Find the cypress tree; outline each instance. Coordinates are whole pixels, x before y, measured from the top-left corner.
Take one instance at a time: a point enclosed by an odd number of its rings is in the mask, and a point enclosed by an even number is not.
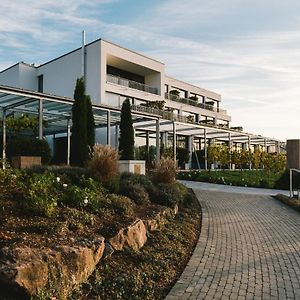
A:
[[[131,113],[131,108],[130,101],[127,97],[123,103],[121,111],[120,129],[119,146],[119,151],[121,156],[121,160],[130,160],[134,159],[134,134],[132,118]]]
[[[88,148],[87,125],[86,100],[84,78],[78,78],[76,84],[74,95],[74,102],[72,108],[72,128],[71,151],[71,161],[72,165],[80,166],[84,166],[84,165],[88,158]]]
[[[92,107],[91,99],[89,95],[87,95],[86,98],[86,104],[87,122],[87,139],[90,150],[92,150],[95,143],[95,124],[93,112]]]

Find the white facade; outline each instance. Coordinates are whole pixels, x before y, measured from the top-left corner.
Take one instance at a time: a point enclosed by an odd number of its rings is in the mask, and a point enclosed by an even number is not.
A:
[[[224,122],[228,125],[231,119],[224,110],[220,109],[221,95],[178,80],[165,75],[165,64],[101,39],[84,46],[84,60],[82,60],[83,54],[82,48],[77,49],[40,66],[36,66],[20,63],[0,72],[0,84],[72,98],[77,78],[82,77],[82,61],[84,61],[86,93],[90,95],[93,103],[114,106],[120,106],[123,100],[128,97],[132,99],[132,103],[138,105],[153,101],[165,101],[165,107],[173,110],[175,114],[192,117],[196,122],[207,121],[217,124]],[[198,104],[190,99],[191,95],[198,98]],[[178,98],[171,93],[175,90],[179,92]]]

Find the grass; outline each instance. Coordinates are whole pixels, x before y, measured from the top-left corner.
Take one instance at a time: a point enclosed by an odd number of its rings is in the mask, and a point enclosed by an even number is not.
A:
[[[281,194],[277,194],[279,195],[274,196],[274,198],[291,207],[300,212],[300,199],[295,198],[291,198],[287,196]]]
[[[82,285],[80,289],[74,292],[71,299],[79,299],[83,300],[88,299],[127,299],[136,300],[141,299],[145,300],[164,299],[168,292],[175,283],[186,265],[192,253],[199,236],[200,224],[200,212],[197,200],[193,199],[190,204],[190,207],[182,210],[176,217],[174,221],[170,222],[160,231],[150,235],[146,244],[140,251],[127,250],[123,252],[114,253],[112,257],[101,262],[96,270],[90,278],[89,281]]]

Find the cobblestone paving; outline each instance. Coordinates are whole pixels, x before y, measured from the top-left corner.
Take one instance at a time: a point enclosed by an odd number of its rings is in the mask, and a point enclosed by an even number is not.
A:
[[[166,300],[189,299],[300,299],[300,214],[268,196],[239,194],[194,190],[201,204],[203,213],[202,227],[200,237],[193,255],[184,272],[167,297]]]

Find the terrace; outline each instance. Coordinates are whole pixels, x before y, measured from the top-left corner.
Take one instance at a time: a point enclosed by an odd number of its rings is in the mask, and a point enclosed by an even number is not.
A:
[[[227,114],[227,111],[218,107],[215,107],[212,105],[204,103],[199,103],[195,100],[184,98],[182,98],[174,94],[169,93],[165,93],[165,98],[169,100],[178,102],[201,108],[208,110],[225,114]]]

